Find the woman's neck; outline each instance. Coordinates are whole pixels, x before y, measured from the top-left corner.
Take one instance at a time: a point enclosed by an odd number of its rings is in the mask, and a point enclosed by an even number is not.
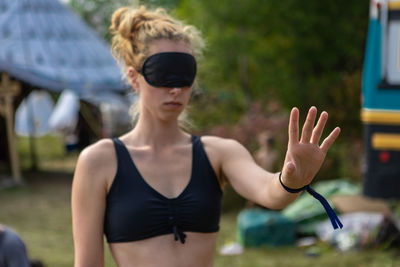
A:
[[[133,130],[126,137],[134,141],[136,145],[150,146],[156,149],[160,149],[164,147],[169,146],[173,144],[182,144],[187,142],[189,136],[183,131],[180,128],[177,120],[168,121],[164,121],[146,118],[144,115],[140,115],[137,123]]]

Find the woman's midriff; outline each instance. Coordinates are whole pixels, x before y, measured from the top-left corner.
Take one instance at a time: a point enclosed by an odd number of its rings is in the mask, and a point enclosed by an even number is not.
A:
[[[109,244],[110,249],[115,261],[119,267],[131,267],[135,266],[146,267],[182,267],[186,266],[197,267],[212,267],[214,255],[216,247],[216,241],[218,233],[204,233],[184,232],[187,236],[184,245],[179,240],[175,242],[173,234],[164,235],[132,242],[114,243]]]

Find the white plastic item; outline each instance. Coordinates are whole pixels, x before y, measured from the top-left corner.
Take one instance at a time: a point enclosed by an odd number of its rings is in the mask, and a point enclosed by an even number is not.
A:
[[[54,107],[54,103],[50,95],[45,91],[40,91],[36,90],[31,92],[28,97],[24,99],[16,111],[15,118],[15,130],[16,134],[23,136],[41,136],[50,133],[49,123],[49,119],[50,115],[53,111]]]
[[[71,133],[75,130],[78,120],[78,115],[80,106],[79,97],[72,91],[68,90],[64,90],[60,96],[57,102],[53,112],[50,117],[49,124],[51,131],[61,134],[66,135]]]

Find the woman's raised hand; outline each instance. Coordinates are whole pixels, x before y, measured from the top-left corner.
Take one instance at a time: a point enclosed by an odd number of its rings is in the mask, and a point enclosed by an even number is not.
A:
[[[299,111],[297,108],[293,108],[290,115],[289,128],[289,138],[288,147],[282,172],[282,181],[287,187],[295,189],[300,188],[311,183],[312,180],[320,168],[326,156],[327,152],[338,136],[340,132],[340,128],[336,127],[323,141],[320,145],[320,141],[328,116],[328,112],[322,112],[316,125],[314,126],[317,115],[317,109],[314,107],[310,107],[306,120],[303,127],[300,140],[299,139]]]

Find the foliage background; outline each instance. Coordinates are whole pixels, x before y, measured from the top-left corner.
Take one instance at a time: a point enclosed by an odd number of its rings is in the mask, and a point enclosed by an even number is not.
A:
[[[193,97],[191,114],[197,126],[197,131],[203,133],[222,133],[214,128],[225,127],[225,136],[241,139],[236,133],[249,133],[239,127],[251,128],[250,134],[256,134],[275,125],[260,125],[260,121],[252,124],[249,110],[257,106],[257,112],[267,119],[277,115],[271,112],[271,105],[279,106],[280,115],[287,114],[291,107],[295,106],[299,107],[303,118],[310,105],[316,105],[320,111],[325,110],[329,112],[330,118],[327,128],[332,129],[338,124],[342,129],[341,137],[330,151],[329,158],[319,176],[323,179],[346,177],[359,180],[362,150],[362,129],[359,116],[362,66],[367,29],[369,1],[323,1],[311,0],[305,1],[287,0],[283,1],[263,0],[215,0],[146,0],[140,1],[118,0],[114,1],[100,0],[70,0],[70,6],[77,12],[105,38],[109,40],[108,28],[112,12],[116,7],[130,4],[137,5],[144,4],[151,7],[164,7],[177,17],[197,27],[202,31],[208,45],[199,69],[199,83],[202,91]],[[256,149],[255,139],[248,138],[240,140],[250,149]],[[285,136],[286,125],[280,125],[273,132],[278,137]],[[286,145],[284,138],[280,138],[276,149],[284,155]],[[251,121],[243,125],[244,120]]]

